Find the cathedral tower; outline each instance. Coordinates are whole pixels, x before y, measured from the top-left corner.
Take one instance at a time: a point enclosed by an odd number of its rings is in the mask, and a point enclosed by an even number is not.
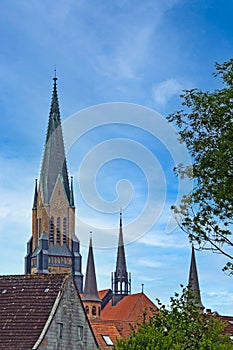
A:
[[[116,269],[114,273],[112,273],[112,279],[113,301],[113,305],[114,305],[119,301],[126,295],[131,294],[131,275],[127,271],[125,254],[123,238],[122,218],[122,214],[120,211],[120,223],[119,234],[118,247],[117,256]]]
[[[73,188],[73,178],[69,181],[62,131],[57,89],[57,78],[54,77],[53,91],[44,151],[42,161],[39,184],[35,183],[35,188],[32,212],[32,235],[27,246],[27,254],[25,258],[25,273],[60,273],[72,271],[74,277],[79,291],[82,292],[83,286],[83,276],[81,270],[82,258],[80,254],[79,240],[75,235],[75,212]]]

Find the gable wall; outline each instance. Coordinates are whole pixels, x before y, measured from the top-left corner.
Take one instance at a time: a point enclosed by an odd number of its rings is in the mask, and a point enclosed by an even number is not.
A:
[[[42,342],[38,348],[40,350],[55,350],[53,349],[72,350],[85,349],[90,350],[97,349],[93,334],[91,330],[88,322],[83,308],[75,287],[71,278],[70,277],[66,287],[61,301],[55,314],[52,322]],[[79,340],[79,326],[83,327],[83,340]],[[62,335],[60,338],[60,327],[62,327]],[[61,323],[64,326],[60,326]]]

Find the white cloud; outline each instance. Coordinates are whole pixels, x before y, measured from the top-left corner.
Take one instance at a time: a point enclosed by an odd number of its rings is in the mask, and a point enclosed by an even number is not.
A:
[[[146,267],[153,268],[159,268],[165,265],[163,264],[165,263],[160,262],[145,258],[140,258],[137,262],[137,264],[142,265]]]
[[[164,232],[158,231],[156,232],[152,232],[148,233],[140,238],[137,242],[137,243],[141,243],[150,246],[154,246],[164,248],[182,248],[187,247],[187,240],[184,234],[179,234],[179,236],[176,234],[167,234]]]
[[[181,92],[183,88],[183,86],[180,82],[173,78],[170,78],[154,86],[153,89],[152,93],[154,101],[158,104],[162,106],[164,106],[171,97],[175,95],[179,95]]]

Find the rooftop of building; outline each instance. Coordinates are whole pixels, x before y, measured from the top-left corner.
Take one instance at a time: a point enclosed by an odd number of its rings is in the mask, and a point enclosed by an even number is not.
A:
[[[0,276],[0,330],[1,348],[8,349],[15,349],[19,350],[32,348],[42,331],[48,318],[52,308],[59,293],[62,290],[69,275],[65,274],[37,274],[33,275],[16,275]]]
[[[104,320],[114,320],[131,322],[135,322],[140,320],[146,312],[146,316],[152,316],[157,309],[158,309],[156,305],[143,293],[137,293],[135,294],[127,295],[115,305],[112,307],[112,300],[109,301],[101,312],[101,318]]]

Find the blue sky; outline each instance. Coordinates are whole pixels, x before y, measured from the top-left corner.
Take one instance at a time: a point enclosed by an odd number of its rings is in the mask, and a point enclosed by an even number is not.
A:
[[[179,291],[179,285],[187,283],[191,251],[187,237],[175,227],[171,217],[170,206],[176,201],[178,196],[190,188],[190,184],[186,183],[179,188],[179,182],[171,170],[177,162],[186,157],[185,151],[175,140],[173,127],[165,125],[164,116],[181,108],[179,95],[183,89],[197,87],[204,90],[212,90],[221,86],[219,80],[212,76],[215,62],[223,62],[232,57],[233,44],[232,1],[208,0],[105,1],[61,0],[1,1],[0,2],[0,105],[1,127],[0,152],[0,274],[22,274],[27,241],[31,234],[31,213],[34,179],[38,177],[44,143],[51,98],[53,70],[57,66],[59,100],[66,142],[69,173],[74,176],[77,217],[77,234],[80,238],[84,272],[89,231],[93,230],[98,287],[102,289],[110,287],[110,273],[115,269],[116,251],[120,206],[124,208],[123,217],[128,269],[132,274],[132,292],[141,291],[141,282],[145,285],[144,290],[152,300],[159,297],[166,305],[175,291]],[[226,260],[219,255],[206,252],[196,252],[203,303],[206,307],[224,314],[233,314],[232,280],[220,271]]]

